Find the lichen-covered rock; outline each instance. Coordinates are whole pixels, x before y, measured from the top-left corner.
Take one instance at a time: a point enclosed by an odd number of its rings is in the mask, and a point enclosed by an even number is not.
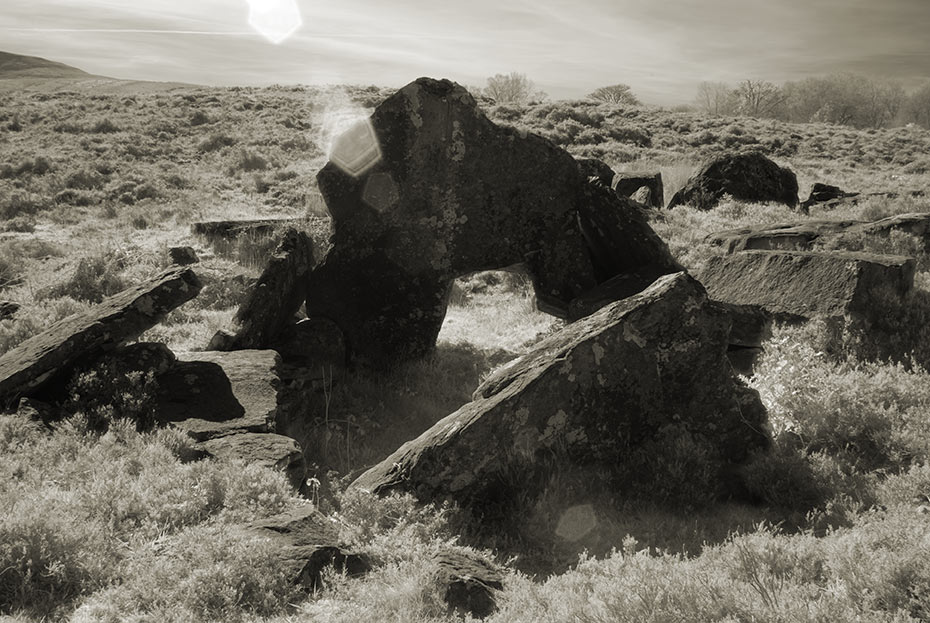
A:
[[[109,297],[88,311],[70,316],[52,325],[44,332],[29,339],[0,357],[0,404],[16,402],[20,396],[32,396],[53,376],[66,373],[78,359],[91,360],[137,336],[161,320],[168,312],[196,296],[201,288],[200,281],[190,268],[174,267],[149,281]]]
[[[656,208],[664,208],[664,190],[661,172],[638,173],[622,172],[616,174],[612,182],[614,191],[621,197],[632,197],[645,187],[649,195],[640,195],[640,198],[648,199],[648,201],[637,201]]]
[[[337,526],[309,504],[254,523],[244,528],[247,533],[269,541],[269,546],[275,550],[281,568],[298,584],[309,590],[318,590],[322,588],[322,572],[327,566],[352,577],[371,571],[372,565],[366,556],[350,550],[340,543]]]
[[[787,168],[781,167],[763,155],[751,152],[723,155],[704,164],[698,173],[689,179],[685,186],[676,193],[668,204],[669,209],[686,203],[702,210],[713,209],[726,194],[738,200],[749,202],[778,202],[794,208],[798,205],[798,184],[795,174]]]
[[[313,242],[306,233],[290,228],[285,231],[277,248],[259,278],[251,287],[235,316],[236,329],[231,336],[211,341],[211,346],[219,350],[261,349],[271,347],[296,321],[295,316],[306,296],[306,279],[315,262]]]
[[[306,464],[299,444],[289,437],[273,433],[251,433],[247,432],[221,436],[198,443],[196,449],[212,457],[238,459],[250,464],[256,464],[283,472],[295,490],[299,490],[306,476]]]
[[[540,307],[564,317],[570,301],[605,279],[639,266],[604,263],[603,258],[647,258],[655,265],[677,266],[666,248],[639,214],[625,216],[622,231],[604,230],[620,238],[599,239],[598,267],[579,217],[592,195],[589,184],[572,156],[544,138],[492,123],[478,108],[470,93],[452,82],[421,78],[402,89],[379,105],[369,120],[350,130],[338,144],[339,157],[333,157],[316,178],[333,220],[332,250],[308,278],[307,316],[332,319],[343,329],[349,359],[385,366],[431,351],[444,318],[453,280],[464,274],[523,263],[529,267]],[[630,206],[595,193],[602,209],[624,213]],[[644,241],[653,246],[645,250],[636,247]]]
[[[359,477],[351,486],[377,493],[398,489],[412,491],[421,499],[451,498],[473,508],[537,494],[532,488],[535,477],[553,464],[589,466],[601,473],[612,473],[637,446],[651,442],[669,427],[679,427],[711,444],[721,473],[729,462],[741,462],[751,449],[766,445],[765,412],[757,393],[737,382],[726,359],[730,321],[719,307],[709,302],[702,286],[685,273],[662,276],[644,292],[612,304],[568,326],[538,344],[534,350],[493,375],[475,392],[474,399]],[[514,479],[513,474],[532,475]]]
[[[178,363],[166,373],[157,377],[159,391],[156,418],[163,423],[171,423],[201,441],[236,433],[252,432],[261,433],[275,432],[280,413],[282,383],[278,373],[281,358],[273,350],[240,350],[229,352],[212,351],[178,354]]]
[[[886,300],[890,296],[902,300],[913,287],[915,260],[907,257],[844,252],[763,251],[746,251],[732,255],[712,257],[705,265],[698,277],[713,300],[730,303],[759,306],[778,316],[787,318],[842,317],[851,316],[869,320],[876,307],[875,300]]]

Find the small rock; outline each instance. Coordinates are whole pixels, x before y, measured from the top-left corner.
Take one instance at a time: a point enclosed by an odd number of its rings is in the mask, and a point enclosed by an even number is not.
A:
[[[0,301],[0,320],[8,319],[13,317],[21,307],[21,305],[15,302],[9,301]]]
[[[640,203],[651,207],[658,208],[664,207],[664,190],[661,172],[636,173],[622,172],[615,175],[613,182],[613,188],[617,195],[623,197],[632,197]],[[633,196],[640,193],[643,188],[647,190],[638,198]]]
[[[189,246],[170,247],[169,253],[172,263],[179,265],[188,265],[198,263],[199,259],[194,249]]]
[[[453,612],[470,615],[476,618],[484,618],[494,613],[497,609],[496,597],[498,592],[503,590],[504,575],[501,570],[489,564],[479,557],[463,551],[447,549],[437,555],[436,560],[440,568],[441,579],[446,588],[443,598]]]

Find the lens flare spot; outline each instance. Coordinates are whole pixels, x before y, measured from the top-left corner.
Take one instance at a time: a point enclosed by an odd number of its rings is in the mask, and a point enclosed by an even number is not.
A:
[[[561,538],[568,541],[577,541],[584,537],[597,527],[597,520],[593,508],[590,504],[584,504],[571,507],[564,511],[555,530],[556,534]]]
[[[364,119],[358,121],[347,130],[335,138],[330,155],[330,160],[345,172],[354,177],[358,177],[379,162],[382,156],[378,139],[370,120]]]
[[[399,193],[396,185],[391,175],[384,172],[380,172],[372,175],[366,180],[365,187],[363,191],[363,199],[366,203],[380,212],[387,210],[397,202],[399,198]]]
[[[302,18],[296,0],[248,0],[250,9],[248,19],[250,26],[274,44],[280,44],[298,30],[302,24]]]

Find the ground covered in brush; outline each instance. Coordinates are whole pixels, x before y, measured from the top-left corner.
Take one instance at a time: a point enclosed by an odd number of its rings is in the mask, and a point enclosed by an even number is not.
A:
[[[419,507],[405,496],[374,500],[340,492],[355,475],[468,400],[481,378],[560,325],[534,308],[530,286],[518,275],[492,273],[460,280],[434,357],[382,375],[355,373],[331,389],[325,411],[308,418],[318,444],[305,448],[333,484],[310,500],[293,496],[280,473],[224,460],[192,460],[189,439],[169,430],[140,432],[122,418],[144,403],[144,396],[119,396],[50,430],[20,417],[0,416],[0,613],[16,621],[453,621],[442,598],[434,554],[442,547],[470,547],[508,569],[493,621],[917,621],[930,619],[930,397],[924,309],[916,309],[897,332],[914,343],[914,356],[897,362],[870,361],[862,339],[820,324],[776,329],[753,381],[769,411],[775,445],[743,468],[744,501],[702,499],[701,462],[685,441],[670,449],[661,470],[626,491],[607,490],[568,472],[554,474],[541,497],[519,501],[523,512],[490,532],[453,508]],[[167,263],[167,247],[191,243],[201,256],[202,294],[142,337],[182,350],[202,349],[216,329],[227,326],[250,276],[255,275],[274,240],[246,240],[220,253],[190,235],[191,221],[236,216],[305,216],[316,240],[326,238],[313,180],[334,131],[384,97],[379,89],[193,89],[130,95],[0,92],[0,297],[22,304],[21,312],[0,322],[0,354],[52,323],[154,273]],[[707,154],[749,144],[798,172],[802,195],[815,180],[862,192],[902,191],[901,195],[805,216],[781,207],[726,201],[710,213],[684,208],[651,214],[651,223],[686,267],[695,269],[719,250],[702,242],[706,234],[738,226],[809,218],[866,219],[930,209],[930,203],[902,192],[930,187],[930,132],[912,128],[865,131],[619,107],[584,102],[489,108],[492,119],[543,133],[576,154],[601,157],[617,170],[660,169],[669,198]],[[300,593],[275,567],[266,545],[234,527],[309,502],[331,516],[346,543],[371,555],[376,570],[360,579],[330,574],[317,594]],[[918,256],[917,289],[930,290],[930,265],[919,240],[902,235],[860,242],[864,249]],[[106,433],[87,423],[102,417],[112,421]]]

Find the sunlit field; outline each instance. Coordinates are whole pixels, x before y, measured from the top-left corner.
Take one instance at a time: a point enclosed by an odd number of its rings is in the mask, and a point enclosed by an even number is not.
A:
[[[483,379],[565,324],[537,310],[530,280],[519,272],[465,274],[458,280],[434,354],[383,374],[356,369],[329,389],[324,411],[308,412],[302,445],[326,494],[309,499],[293,494],[281,472],[228,460],[192,460],[191,440],[170,429],[141,432],[117,417],[103,434],[79,414],[50,428],[20,415],[0,415],[0,613],[15,621],[462,621],[444,602],[436,554],[450,549],[470,553],[504,569],[504,586],[490,621],[779,621],[905,622],[930,620],[930,338],[924,326],[930,310],[917,309],[898,332],[914,349],[896,361],[877,360],[852,337],[839,338],[824,324],[777,326],[752,380],[768,410],[774,445],[742,468],[743,499],[700,498],[689,487],[702,473],[681,449],[664,471],[620,492],[567,471],[557,474],[506,523],[490,531],[453,506],[419,505],[407,495],[376,499],[345,489],[356,476],[466,402]],[[204,350],[215,331],[230,327],[236,309],[277,242],[274,234],[217,247],[190,231],[193,222],[237,218],[298,217],[319,248],[325,249],[330,224],[314,180],[337,133],[369,112],[392,91],[374,87],[273,87],[265,88],[183,88],[134,92],[0,90],[0,298],[22,305],[13,317],[0,320],[0,355],[54,323],[169,266],[169,247],[193,246],[204,291],[140,337],[182,351]],[[649,211],[650,223],[685,267],[694,272],[720,250],[704,240],[711,233],[740,226],[813,219],[877,219],[899,213],[930,212],[930,131],[913,126],[871,131],[585,101],[481,106],[492,120],[543,135],[578,157],[598,157],[617,171],[660,171],[667,201],[708,156],[734,149],[755,149],[797,173],[802,200],[816,181],[863,193],[897,193],[830,210],[814,206],[808,215],[780,206],[728,200],[707,213],[689,207]],[[302,592],[276,566],[267,544],[236,527],[309,503],[330,516],[343,542],[370,556],[375,568],[361,578],[327,572],[322,590]],[[917,290],[930,291],[925,241],[904,235],[857,242],[862,250],[918,256]],[[590,529],[564,530],[580,512]]]

